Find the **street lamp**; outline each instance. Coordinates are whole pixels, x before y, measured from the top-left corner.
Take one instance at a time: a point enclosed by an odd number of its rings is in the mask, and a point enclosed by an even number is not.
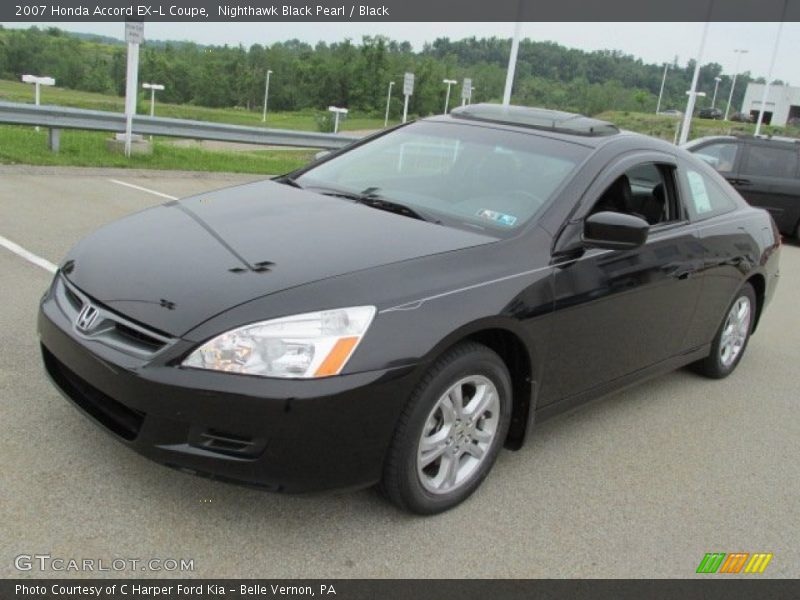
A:
[[[771,58],[767,76],[764,87],[761,100],[759,113],[758,114],[754,136],[759,136],[766,107],[773,70],[778,50],[788,4],[788,0],[784,0],[782,12],[775,39]]]
[[[329,106],[327,109],[335,114],[334,133],[338,133],[338,130],[340,114],[347,114],[349,110],[345,108],[341,108],[333,106]]]
[[[717,95],[718,87],[721,80],[722,79],[718,76],[714,78],[715,82],[714,92],[713,94],[711,106],[712,110],[715,106],[715,103]]]
[[[392,89],[395,84],[395,81],[390,81],[388,88],[387,102],[386,105],[385,118],[384,127],[387,127],[388,123],[390,104],[391,99]]]
[[[728,101],[724,117],[727,121],[729,113],[737,77],[739,71],[742,55],[748,53],[748,49],[734,49],[734,51],[737,55],[736,65],[732,82]]]
[[[159,84],[147,83],[143,83],[142,86],[143,89],[149,89],[151,93],[150,104],[150,117],[154,116],[154,111],[155,91],[162,91],[165,89],[164,85]]]
[[[263,109],[262,122],[266,122],[267,110],[268,98],[269,90],[270,76],[273,71],[271,70],[267,70],[266,76],[265,93],[264,98]]]
[[[662,100],[663,93],[665,85],[666,75],[667,77],[667,71],[671,68],[669,63],[665,63],[660,90],[657,103],[656,114],[659,114]]]
[[[450,93],[451,86],[457,84],[457,80],[448,79],[444,79],[442,82],[447,85],[446,100],[445,99],[444,113],[442,114],[447,114],[448,110],[449,101]]]
[[[709,25],[709,21],[705,21],[703,28],[700,43],[695,61],[695,66],[690,89],[687,93],[688,97],[686,109],[683,120],[679,140],[679,144],[683,146],[688,140],[697,95],[706,95],[697,92],[697,87],[700,67],[705,47]],[[713,1],[709,7],[709,16]]]
[[[504,89],[503,100],[503,106],[509,106],[510,104],[514,79],[520,39],[522,23],[521,20],[517,20],[515,27],[508,64]],[[522,2],[518,2],[518,18],[522,8]]]
[[[32,84],[35,86],[35,105],[40,106],[40,85],[51,86],[55,85],[55,78],[44,76],[38,76],[27,74],[22,75],[22,82]],[[36,126],[35,131],[40,131],[39,126]]]

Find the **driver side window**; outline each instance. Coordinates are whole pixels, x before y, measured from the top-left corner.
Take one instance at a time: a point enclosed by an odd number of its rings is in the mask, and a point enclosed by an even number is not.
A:
[[[675,192],[673,169],[668,166],[651,163],[643,163],[627,170],[610,184],[597,200],[590,214],[605,211],[617,212],[641,217],[652,226],[659,224],[681,220]]]

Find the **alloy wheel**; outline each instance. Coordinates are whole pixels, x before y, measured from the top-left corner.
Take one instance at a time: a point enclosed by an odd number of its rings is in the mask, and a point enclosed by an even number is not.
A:
[[[500,417],[500,402],[498,390],[491,380],[481,375],[472,375],[461,379],[448,388],[439,398],[427,418],[418,444],[417,457],[417,470],[420,481],[427,491],[434,494],[447,494],[467,484],[478,470],[496,439]]]
[[[750,327],[751,316],[752,312],[750,299],[745,296],[741,296],[734,303],[729,312],[724,326],[720,340],[720,361],[725,368],[730,367],[740,354],[746,342]]]

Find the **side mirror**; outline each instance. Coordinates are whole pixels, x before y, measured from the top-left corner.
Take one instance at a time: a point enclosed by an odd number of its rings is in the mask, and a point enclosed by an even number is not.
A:
[[[586,246],[607,249],[631,249],[641,246],[646,242],[650,225],[644,219],[633,215],[608,211],[603,211],[591,215],[585,219],[582,240]]]
[[[314,155],[315,160],[319,160],[330,154],[330,150],[323,150],[318,152]]]

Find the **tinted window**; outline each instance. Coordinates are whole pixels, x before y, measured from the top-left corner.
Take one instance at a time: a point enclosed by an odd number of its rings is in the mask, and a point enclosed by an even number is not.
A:
[[[688,168],[681,176],[686,190],[687,198],[687,208],[692,218],[703,218],[727,212],[737,207],[734,200],[708,176],[698,171]]]
[[[697,157],[703,160],[719,171],[726,173],[732,171],[735,164],[736,157],[738,152],[738,145],[735,143],[726,142],[724,143],[716,143],[701,147],[694,152]]]
[[[740,170],[742,174],[757,176],[766,176],[788,178],[796,177],[798,158],[796,149],[775,146],[751,145],[748,149],[744,163]]]
[[[296,180],[311,191],[361,193],[368,189],[387,200],[402,204],[451,226],[486,230],[489,234],[510,232],[539,215],[558,189],[571,175],[590,150],[584,146],[532,134],[468,125],[422,122],[396,130],[311,168]]]

